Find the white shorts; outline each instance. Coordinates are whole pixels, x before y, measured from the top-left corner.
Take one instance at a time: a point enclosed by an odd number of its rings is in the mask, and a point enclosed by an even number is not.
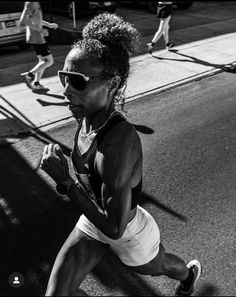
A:
[[[153,218],[146,210],[139,206],[137,206],[137,211],[135,217],[128,223],[124,233],[120,239],[114,240],[110,238],[105,235],[97,228],[82,214],[76,225],[76,227],[91,237],[99,241],[110,245],[110,247],[125,265],[132,266],[138,266],[146,264],[155,258],[159,251],[160,238],[160,234],[158,226]]]

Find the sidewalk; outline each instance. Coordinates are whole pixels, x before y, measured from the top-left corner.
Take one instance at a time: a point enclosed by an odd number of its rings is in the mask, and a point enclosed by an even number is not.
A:
[[[126,92],[127,101],[138,99],[151,94],[156,94],[170,88],[222,71],[231,71],[235,73],[234,67],[236,63],[236,33],[231,33],[190,43],[175,47],[172,52],[164,50],[153,52],[153,56],[146,54],[131,58],[131,64],[130,75]],[[70,112],[63,102],[62,87],[59,82],[57,76],[42,79],[42,83],[51,89],[47,94],[39,94],[33,93],[22,83],[0,88],[0,144],[4,139],[8,142],[14,142],[19,138],[19,134],[38,128],[45,130],[55,125],[60,124],[72,119]]]

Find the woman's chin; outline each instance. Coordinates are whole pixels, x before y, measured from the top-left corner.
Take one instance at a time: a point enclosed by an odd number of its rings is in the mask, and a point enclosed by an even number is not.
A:
[[[69,109],[73,117],[78,118],[79,118],[83,117],[83,113],[81,109],[77,107],[69,107]]]

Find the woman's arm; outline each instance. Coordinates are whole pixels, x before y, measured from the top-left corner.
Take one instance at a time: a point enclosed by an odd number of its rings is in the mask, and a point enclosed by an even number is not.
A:
[[[25,6],[20,18],[20,25],[23,26],[28,26],[35,30],[39,30],[38,31],[41,29],[40,24],[34,24],[31,19],[33,14],[33,3],[31,2],[27,2],[26,1]]]
[[[96,168],[103,182],[103,188],[105,188],[107,193],[103,193],[105,196],[108,192],[107,202],[104,210],[99,209],[90,199],[84,195],[80,195],[78,191],[76,191],[74,186],[68,197],[77,202],[81,210],[85,215],[98,229],[110,238],[117,239],[121,237],[127,225],[131,208],[132,191],[131,187],[132,183],[132,176],[134,165],[140,157],[141,151],[141,145],[139,137],[134,129],[126,123],[122,123],[112,129],[103,140],[95,159]]]
[[[43,26],[53,29],[57,29],[58,28],[58,24],[55,23],[51,23],[44,20],[41,21],[43,22],[41,22]]]
[[[116,126],[123,125],[123,129],[117,129],[120,127],[115,127],[105,137],[96,157],[95,162],[98,173],[103,181],[103,185],[109,194],[105,209],[101,209],[87,194],[82,187],[75,184],[72,186],[70,191],[67,195],[78,207],[81,212],[102,232],[110,238],[117,239],[121,237],[127,225],[131,208],[131,204],[132,194],[131,190],[132,176],[134,165],[140,157],[141,151],[141,147],[140,140],[136,132],[133,128],[125,123],[122,123]],[[66,181],[70,176],[66,158],[60,150],[55,150],[56,146],[50,145],[45,147],[41,164],[41,168],[51,176],[56,183]]]

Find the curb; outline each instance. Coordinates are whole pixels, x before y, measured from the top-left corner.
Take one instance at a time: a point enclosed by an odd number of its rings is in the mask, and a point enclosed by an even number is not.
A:
[[[212,76],[225,71],[227,72],[227,70],[221,69],[211,69],[213,70],[208,70],[199,74],[196,74],[192,76],[188,77],[172,83],[170,83],[160,87],[154,88],[150,90],[140,93],[136,95],[129,96],[126,101],[127,103],[136,100],[141,99],[139,98],[144,97],[152,95],[156,95],[163,92],[168,91],[177,87],[193,82],[193,81],[202,79],[208,77]],[[234,67],[234,69],[236,65],[236,61],[233,62],[229,64],[231,64],[230,67]],[[234,71],[236,74],[236,69]]]

